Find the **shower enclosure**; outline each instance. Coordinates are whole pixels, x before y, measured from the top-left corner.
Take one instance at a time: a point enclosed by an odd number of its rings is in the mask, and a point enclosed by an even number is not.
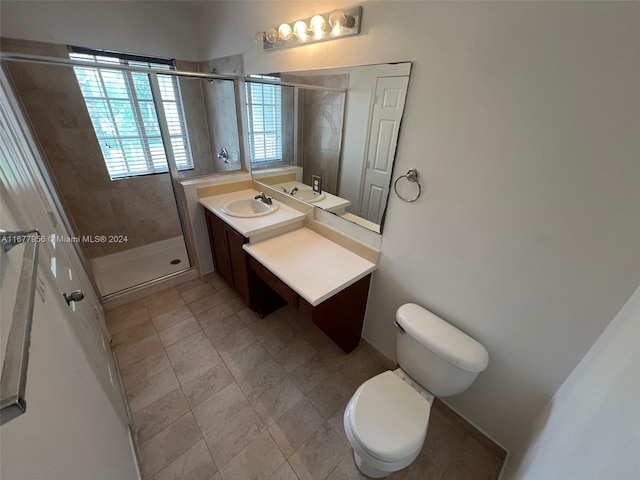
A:
[[[240,169],[241,145],[238,134],[237,89],[239,80],[235,77],[198,73],[201,65],[195,62],[174,61],[27,41],[1,38],[2,66],[12,81],[14,92],[22,104],[40,148],[44,165],[52,180],[75,237],[67,240],[76,244],[101,296],[106,297],[182,273],[194,267],[192,249],[186,235],[184,201],[179,194],[178,181],[185,178]]]

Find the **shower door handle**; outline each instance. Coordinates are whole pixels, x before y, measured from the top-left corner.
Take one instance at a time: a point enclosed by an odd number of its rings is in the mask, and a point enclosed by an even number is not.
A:
[[[65,300],[68,305],[73,301],[74,302],[78,302],[83,300],[84,298],[84,292],[81,290],[78,290],[74,291],[68,295],[66,293],[62,293]]]

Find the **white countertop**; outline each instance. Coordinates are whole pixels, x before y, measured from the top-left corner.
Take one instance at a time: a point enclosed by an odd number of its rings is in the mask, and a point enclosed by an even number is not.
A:
[[[227,202],[239,199],[253,198],[260,193],[252,189],[249,189],[240,191],[207,197],[199,199],[199,203],[247,238],[266,232],[272,229],[289,225],[299,222],[304,222],[305,214],[286,205],[279,201],[279,207],[275,212],[263,216],[246,218],[227,215],[221,211],[221,207]]]
[[[243,245],[246,251],[313,306],[315,306],[374,271],[376,265],[320,235],[306,228],[301,228],[258,243]]]

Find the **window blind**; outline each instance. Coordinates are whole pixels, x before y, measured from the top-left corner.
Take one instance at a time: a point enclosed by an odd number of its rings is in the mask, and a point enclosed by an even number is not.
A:
[[[282,94],[280,85],[254,83],[246,82],[247,98],[248,131],[249,136],[251,162],[264,165],[270,163],[282,161]]]
[[[109,65],[127,65],[169,70],[172,66],[165,63],[156,63],[146,60],[135,60],[131,54],[123,58],[86,53],[71,53],[69,58],[95,62],[99,67],[74,67],[75,72],[111,179],[165,172],[169,170],[148,74],[144,73],[109,69]],[[170,134],[170,140],[178,170],[191,169],[193,165],[183,107],[177,78],[169,75],[157,74],[162,103]]]

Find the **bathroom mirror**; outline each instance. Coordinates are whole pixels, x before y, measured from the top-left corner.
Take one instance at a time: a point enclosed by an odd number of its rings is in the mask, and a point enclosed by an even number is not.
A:
[[[287,72],[246,76],[246,86],[249,150],[253,178],[258,181],[380,233],[389,194],[395,153],[410,74],[411,62],[391,64],[369,65],[320,70]],[[322,193],[314,193],[311,185],[319,180]]]

